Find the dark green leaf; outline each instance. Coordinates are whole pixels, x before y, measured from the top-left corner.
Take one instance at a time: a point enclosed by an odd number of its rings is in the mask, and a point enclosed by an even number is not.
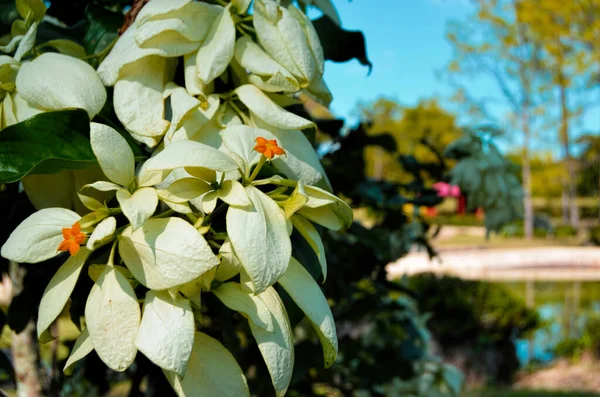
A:
[[[52,0],[47,12],[47,14],[57,18],[58,19],[68,25],[72,25],[83,19],[85,7],[89,4],[89,0]]]
[[[123,23],[124,16],[119,13],[111,11],[101,6],[91,4],[86,9],[85,14],[87,25],[86,33],[83,38],[83,45],[88,54],[98,54],[109,46],[118,36],[118,31]]]
[[[9,34],[11,30],[12,23],[17,19],[19,19],[19,15],[15,5],[15,1],[11,0],[0,0],[0,35]]]
[[[334,22],[328,16],[324,16],[312,22],[318,34],[324,51],[325,59],[331,60],[335,62],[345,62],[355,58],[362,64],[369,67],[369,73],[371,72],[372,64],[368,58],[366,51],[365,38],[361,31],[348,31],[343,29]]]
[[[31,173],[37,174],[56,173],[63,169],[77,169],[84,168],[97,161],[89,143],[89,119],[86,111],[78,109],[43,113],[19,123],[6,128],[0,131],[0,183],[8,183],[17,181]]]

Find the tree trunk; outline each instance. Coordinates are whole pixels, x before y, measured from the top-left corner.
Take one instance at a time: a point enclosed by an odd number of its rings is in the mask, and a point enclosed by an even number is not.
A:
[[[575,162],[574,162],[570,152],[569,131],[569,120],[570,114],[567,102],[567,88],[564,76],[560,76],[559,86],[561,109],[561,118],[560,137],[563,148],[564,159],[567,170],[566,188],[569,201],[569,222],[572,227],[579,230],[579,210],[577,201],[576,176]]]
[[[534,216],[531,186],[531,169],[529,153],[529,144],[530,134],[528,114],[528,109],[523,109],[522,114],[522,128],[524,135],[523,155],[522,164],[523,195],[524,215],[524,236],[526,240],[530,240],[533,238],[534,230]]]
[[[14,370],[18,397],[42,397],[42,384],[41,384],[38,364],[39,358],[37,347],[37,342],[35,336],[35,324],[31,320],[25,328],[18,334],[13,331],[11,335],[11,344]],[[10,274],[13,285],[13,296],[19,295],[23,288],[23,282],[26,270],[11,260],[10,265]]]
[[[569,223],[569,216],[570,210],[569,197],[566,186],[567,183],[564,179],[562,182],[561,203],[562,218],[563,224],[568,225]]]

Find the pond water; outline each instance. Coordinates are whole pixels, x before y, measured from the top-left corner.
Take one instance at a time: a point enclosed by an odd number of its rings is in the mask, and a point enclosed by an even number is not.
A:
[[[589,317],[600,317],[600,284],[596,282],[584,283],[540,283],[534,284],[534,296],[535,307],[544,325],[539,329],[528,339],[515,339],[516,354],[522,366],[532,363],[548,363],[555,358],[554,350],[559,342],[568,338],[578,339],[584,335],[585,326]],[[525,284],[512,284],[510,288],[525,298]]]

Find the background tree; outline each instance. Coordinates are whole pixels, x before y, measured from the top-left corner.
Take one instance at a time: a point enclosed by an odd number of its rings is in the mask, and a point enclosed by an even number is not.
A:
[[[444,110],[436,99],[422,100],[415,107],[404,106],[390,99],[381,98],[369,105],[363,105],[360,109],[363,119],[369,121],[368,134],[374,136],[386,133],[395,139],[397,151],[389,153],[378,147],[369,148],[365,154],[367,175],[373,178],[401,183],[410,183],[415,177],[405,170],[397,160],[397,155],[412,155],[418,161],[422,163],[430,163],[438,161],[438,156],[436,152],[441,153],[452,142],[459,138],[462,134],[461,128],[457,125],[456,116]]]
[[[583,196],[596,196],[600,201],[600,137],[596,135],[587,134],[580,137],[577,142],[583,146],[581,153],[578,157],[578,161],[580,173],[578,180],[578,193]],[[600,211],[598,215],[600,216]]]
[[[576,103],[572,97],[585,95],[589,92],[590,82],[597,81],[599,65],[597,47],[599,25],[597,16],[600,9],[600,2],[596,0],[581,0],[567,2],[558,0],[537,1],[531,0],[519,0],[516,4],[517,22],[526,25],[529,32],[540,45],[543,52],[544,68],[551,73],[551,83],[556,92],[560,125],[558,134],[563,154],[563,159],[567,172],[563,182],[570,223],[576,229],[579,225],[579,211],[577,203],[577,165],[572,153],[572,121],[585,111],[585,105]]]
[[[523,200],[525,224],[525,237],[529,239],[533,237],[533,208],[531,190],[530,148],[535,122],[535,115],[543,101],[541,89],[547,77],[540,69],[540,44],[534,41],[527,26],[516,21],[516,2],[511,0],[480,0],[477,4],[478,8],[466,23],[454,23],[449,26],[447,36],[454,49],[454,58],[447,67],[453,82],[455,78],[470,78],[483,76],[491,79],[498,88],[505,103],[508,107],[518,131],[522,132],[522,160]],[[464,96],[470,100],[480,101],[479,108],[485,108],[485,99]]]

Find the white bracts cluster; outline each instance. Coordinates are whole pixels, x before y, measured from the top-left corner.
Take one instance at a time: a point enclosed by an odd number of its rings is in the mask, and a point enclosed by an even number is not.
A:
[[[38,112],[70,108],[84,108],[92,119],[106,104],[106,86],[113,86],[113,107],[120,122],[135,140],[153,151],[149,159],[138,163],[127,140],[114,127],[94,122],[90,123],[90,144],[104,176],[78,190],[78,198],[87,209],[77,212],[61,205],[37,211],[16,228],[2,248],[1,256],[17,262],[38,263],[60,255],[69,255],[47,286],[39,308],[38,335],[43,342],[55,338],[48,331],[67,303],[84,268],[94,282],[86,304],[80,334],[65,368],[66,373],[93,349],[112,370],[123,371],[131,365],[139,351],[162,369],[178,396],[250,396],[246,379],[235,359],[220,342],[200,331],[197,319],[204,294],[213,293],[226,307],[245,316],[271,375],[277,396],[284,396],[291,380],[294,362],[294,336],[285,308],[273,285],[278,283],[304,312],[322,343],[325,366],[330,366],[337,356],[337,338],[333,317],[325,296],[309,272],[292,255],[291,233],[295,229],[315,252],[325,279],[327,268],[323,243],[315,224],[334,230],[348,227],[352,221],[352,209],[332,193],[315,151],[301,130],[314,127],[313,123],[284,109],[302,89],[328,103],[331,98],[323,82],[323,52],[311,21],[298,9],[270,0],[254,0],[252,15],[247,13],[251,0],[234,0],[225,7],[188,0],[150,0],[96,71],[84,62],[70,56],[47,53],[23,64],[0,58],[0,76],[15,72],[15,89],[9,86],[3,104],[3,113],[19,102],[28,110],[13,112],[16,123]],[[181,85],[174,83],[176,69],[183,71]],[[101,265],[89,263],[91,258],[104,258]]]

